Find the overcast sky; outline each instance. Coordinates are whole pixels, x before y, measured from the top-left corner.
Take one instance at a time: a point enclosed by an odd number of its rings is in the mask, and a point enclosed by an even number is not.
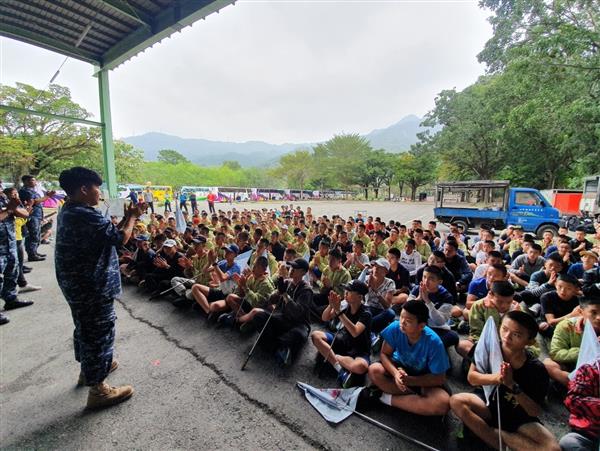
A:
[[[121,137],[156,131],[182,136],[231,141],[263,140],[274,143],[323,141],[340,132],[367,133],[374,129],[389,126],[409,114],[424,115],[434,104],[435,95],[443,89],[455,87],[461,89],[474,82],[485,70],[475,58],[492,32],[485,12],[478,8],[476,1],[264,1],[242,0],[172,36],[117,68],[110,75],[114,136]],[[65,57],[9,39],[1,38],[0,83],[12,85],[18,80],[43,89]],[[92,66],[69,58],[55,82],[70,87],[74,99],[99,119],[96,79],[91,76]]]

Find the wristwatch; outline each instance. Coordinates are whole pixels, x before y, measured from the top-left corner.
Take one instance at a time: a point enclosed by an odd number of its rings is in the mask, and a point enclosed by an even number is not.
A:
[[[514,383],[512,389],[509,389],[509,390],[513,395],[517,395],[522,393],[522,390],[519,384],[518,383]]]

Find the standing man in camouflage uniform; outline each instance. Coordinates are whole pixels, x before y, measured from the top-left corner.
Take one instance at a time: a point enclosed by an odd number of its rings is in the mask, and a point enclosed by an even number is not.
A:
[[[55,261],[57,281],[70,307],[75,328],[74,333],[75,358],[82,365],[78,385],[90,386],[87,403],[87,408],[97,408],[109,406],[130,398],[133,393],[132,386],[112,387],[105,382],[108,373],[116,369],[119,364],[113,358],[113,350],[116,318],[113,303],[121,294],[121,284],[116,247],[129,241],[136,218],[140,216],[145,206],[141,203],[130,206],[121,222],[116,226],[95,208],[100,199],[102,179],[96,172],[82,167],[74,167],[60,173],[59,182],[68,197],[58,216]]]
[[[19,198],[27,205],[32,207],[29,219],[26,224],[27,234],[25,241],[25,246],[29,261],[43,261],[46,255],[38,253],[38,249],[41,237],[41,225],[44,216],[43,209],[43,203],[54,195],[56,191],[49,191],[42,197],[36,189],[37,185],[37,180],[32,175],[25,175],[21,178],[23,186],[19,191]]]
[[[18,198],[14,199],[9,199],[4,193],[0,192],[0,297],[5,301],[4,310],[9,310],[28,306],[34,303],[30,301],[17,300],[18,261],[17,250],[17,246],[15,232],[15,217],[28,218],[28,212],[21,204]],[[10,321],[8,317],[0,313],[0,325],[6,324]]]

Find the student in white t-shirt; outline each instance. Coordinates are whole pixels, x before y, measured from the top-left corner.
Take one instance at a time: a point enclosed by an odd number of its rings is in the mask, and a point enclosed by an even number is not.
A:
[[[408,239],[406,243],[405,248],[401,253],[400,262],[409,272],[411,276],[415,275],[417,270],[422,262],[422,258],[420,254],[415,250],[416,242],[412,239]]]

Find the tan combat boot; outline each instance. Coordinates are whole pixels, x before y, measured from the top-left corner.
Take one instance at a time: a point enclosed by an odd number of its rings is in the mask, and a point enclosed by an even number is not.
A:
[[[129,399],[134,393],[133,387],[129,385],[118,387],[112,387],[104,382],[97,385],[90,387],[86,409],[97,409],[111,406]]]
[[[77,383],[77,386],[82,386],[86,385],[85,375],[81,372],[80,372]],[[109,373],[111,373],[118,368],[119,364],[117,360],[113,360],[111,364],[111,366],[109,370]]]

